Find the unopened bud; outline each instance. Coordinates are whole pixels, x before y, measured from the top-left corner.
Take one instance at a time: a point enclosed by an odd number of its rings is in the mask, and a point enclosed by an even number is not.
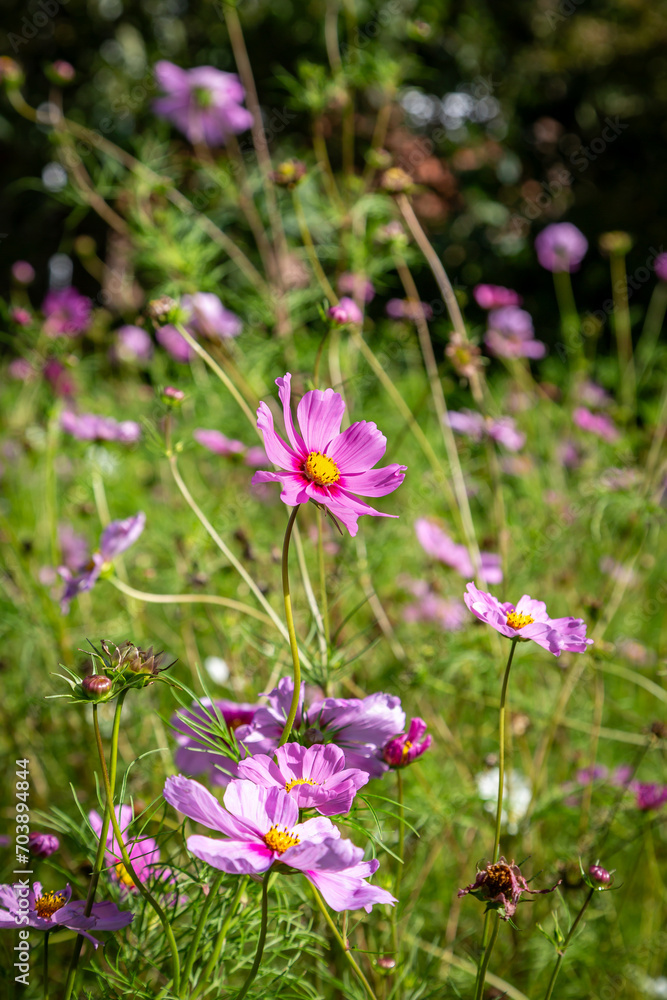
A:
[[[161,397],[162,402],[169,406],[179,406],[185,398],[185,393],[181,390],[171,386],[167,386],[162,390]]]
[[[325,742],[324,735],[321,730],[320,730],[315,727],[310,727],[304,732],[303,742],[308,747],[315,745],[322,744]]]
[[[621,231],[604,232],[599,238],[599,247],[601,252],[606,256],[624,256],[632,249],[632,239],[628,233]]]
[[[277,169],[271,175],[273,182],[278,185],[290,188],[294,188],[305,175],[306,171],[306,165],[303,161],[296,159],[291,159],[281,162]]]
[[[589,874],[593,880],[601,884],[606,885],[610,883],[612,879],[612,875],[604,868],[598,865],[591,865],[589,868]]]
[[[109,678],[102,674],[93,674],[85,677],[82,682],[82,687],[86,695],[92,699],[101,698],[108,694],[112,687],[112,682]]]
[[[67,85],[73,82],[75,78],[76,72],[73,66],[68,62],[64,60],[57,60],[45,68],[45,72],[48,78],[52,83],[62,86]]]
[[[153,320],[156,325],[160,326],[167,322],[170,316],[177,308],[178,304],[174,299],[165,295],[149,302],[146,311],[149,318]]]
[[[28,847],[32,854],[39,858],[46,858],[58,850],[60,846],[60,842],[56,836],[52,834],[34,832],[29,834]]]
[[[386,191],[393,193],[407,192],[411,190],[413,186],[413,179],[406,171],[399,167],[391,167],[382,175],[381,182],[381,187]]]
[[[391,971],[395,969],[396,965],[395,959],[389,956],[382,956],[377,959],[377,963],[378,967],[385,971]]]

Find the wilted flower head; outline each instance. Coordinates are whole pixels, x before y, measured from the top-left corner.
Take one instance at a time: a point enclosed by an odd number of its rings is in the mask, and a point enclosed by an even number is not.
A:
[[[375,904],[396,902],[390,893],[365,881],[379,867],[377,860],[364,862],[362,849],[341,838],[340,832],[329,819],[320,816],[300,823],[298,803],[284,789],[259,787],[249,780],[232,781],[224,794],[224,807],[199,783],[180,776],[167,778],[163,795],[169,804],[193,820],[223,835],[216,838],[199,835],[190,836],[187,841],[188,850],[196,857],[217,869],[233,874],[257,875],[283,865],[301,872],[319,890],[330,907],[336,911],[364,908],[369,912]]]
[[[483,365],[480,348],[466,340],[461,333],[455,331],[450,336],[449,342],[445,350],[445,354],[450,360],[457,374],[468,379],[473,378],[481,369]]]
[[[430,747],[433,738],[429,735],[425,736],[427,726],[423,719],[417,717],[412,719],[407,733],[394,738],[387,743],[383,750],[383,760],[392,768],[402,768],[412,763]]]
[[[38,858],[45,858],[56,852],[60,848],[60,843],[57,837],[53,834],[37,832],[36,831],[29,834],[28,845],[30,852]]]
[[[549,224],[535,239],[535,247],[540,265],[551,272],[577,271],[588,249],[588,243],[582,232],[570,222]]]
[[[517,292],[502,286],[493,285],[479,284],[473,290],[473,295],[478,305],[482,308],[487,310],[500,308],[508,306],[520,306],[523,300]]]
[[[293,158],[284,161],[279,164],[276,170],[272,172],[271,178],[275,184],[293,189],[305,175],[307,169],[306,165],[303,161]]]
[[[372,508],[353,494],[382,496],[394,491],[403,481],[406,467],[396,464],[374,469],[386,450],[386,439],[372,422],[362,421],[354,423],[340,434],[340,427],[345,407],[344,399],[332,389],[308,391],[298,404],[297,415],[303,437],[296,431],[291,412],[291,377],[289,373],[276,381],[283,406],[285,426],[290,446],[275,432],[272,413],[266,403],[261,402],[258,409],[258,424],[269,460],[283,471],[277,473],[260,471],[253,476],[253,483],[279,482],[282,486],[281,500],[291,507],[311,500],[326,508],[346,526],[351,535],[356,535],[360,515],[389,516]]]
[[[186,70],[164,60],[157,63],[154,70],[157,83],[167,96],[155,100],[153,107],[156,114],[172,122],[194,144],[203,143],[212,147],[223,145],[230,135],[241,133],[252,126],[253,118],[250,112],[241,105],[246,93],[236,74],[220,71],[208,65]]]
[[[391,167],[383,173],[380,182],[380,186],[386,191],[392,193],[408,192],[413,188],[414,184],[412,177],[406,171],[399,167]]]
[[[219,340],[232,338],[238,336],[242,329],[242,322],[238,316],[224,307],[218,296],[213,293],[198,292],[193,295],[185,295],[182,300],[182,306],[186,313],[184,324],[189,331],[212,340]]]
[[[133,919],[133,913],[120,911],[114,903],[107,901],[94,903],[88,918],[84,914],[86,904],[84,900],[72,902],[70,885],[59,891],[44,891],[40,882],[33,882],[31,889],[17,884],[0,886],[0,928],[13,929],[21,925],[44,931],[53,931],[61,927],[71,930],[86,937],[97,948],[100,942],[91,935],[89,931],[117,930],[126,927]]]
[[[562,651],[583,652],[594,640],[586,638],[586,625],[583,620],[571,617],[551,619],[547,613],[545,603],[531,598],[527,595],[522,596],[516,606],[508,602],[501,603],[497,598],[485,592],[478,590],[474,583],[470,582],[464,595],[464,601],[471,612],[481,620],[490,625],[503,635],[513,639],[527,640],[531,639],[556,656],[560,656]]]
[[[466,547],[453,541],[436,523],[424,518],[420,518],[415,521],[415,530],[418,540],[427,554],[455,570],[463,577],[472,575],[474,571],[471,559]],[[480,578],[489,584],[497,584],[503,581],[500,556],[484,552],[479,554],[481,559]]]
[[[329,317],[338,325],[344,325],[350,323],[362,324],[363,318],[363,314],[353,299],[343,296],[337,304],[329,308],[328,313]]]
[[[537,359],[544,357],[547,349],[542,342],[535,339],[532,318],[528,312],[515,306],[509,306],[491,310],[488,315],[488,325],[485,341],[486,347],[496,356],[513,358],[522,357]]]
[[[610,443],[614,442],[619,439],[620,434],[612,420],[606,414],[595,414],[584,407],[577,407],[573,412],[573,422],[581,429],[597,435]]]
[[[42,311],[45,317],[44,332],[49,336],[54,337],[62,335],[75,336],[85,331],[90,324],[92,304],[90,298],[81,295],[75,287],[68,287],[62,289],[52,290],[48,292],[42,305]]]
[[[559,880],[553,887],[541,890],[530,889],[518,866],[514,862],[508,863],[502,855],[496,863],[487,865],[484,869],[478,870],[475,882],[458,891],[458,897],[471,893],[487,904],[487,909],[495,909],[502,920],[511,920],[516,911],[517,905],[523,893],[543,894],[552,892],[563,880]]]

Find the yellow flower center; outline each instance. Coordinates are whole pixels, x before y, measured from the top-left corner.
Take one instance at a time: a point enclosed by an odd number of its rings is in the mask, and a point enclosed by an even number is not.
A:
[[[507,625],[518,630],[534,622],[534,620],[531,616],[518,613],[515,611],[507,614]]]
[[[337,482],[340,477],[340,473],[337,465],[333,459],[318,451],[312,451],[308,455],[304,465],[303,470],[310,480],[321,486],[327,486]]]
[[[285,791],[289,793],[294,787],[301,785],[308,785],[315,786],[321,784],[310,779],[302,778],[296,778],[286,783],[285,787]]]
[[[401,752],[402,762],[405,763],[408,757],[409,751],[412,746],[412,741],[406,740]]]
[[[124,864],[122,863],[115,864],[115,871],[118,878],[119,882],[128,887],[132,888],[134,887],[134,883]]]
[[[44,919],[50,919],[53,914],[66,905],[66,897],[60,892],[55,892],[51,891],[43,894],[35,900],[35,910],[38,916]]]
[[[294,846],[300,843],[299,837],[285,828],[281,830],[274,825],[270,829],[264,836],[264,842],[268,848],[280,854],[284,853],[289,847]]]

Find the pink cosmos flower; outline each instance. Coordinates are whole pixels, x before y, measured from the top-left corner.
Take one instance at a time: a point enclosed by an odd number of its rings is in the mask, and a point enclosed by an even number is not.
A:
[[[128,362],[149,360],[153,353],[153,344],[149,333],[143,328],[133,325],[125,325],[116,330],[116,340],[113,350],[113,356],[121,361]]]
[[[291,374],[276,380],[283,406],[285,426],[291,447],[275,432],[272,414],[266,403],[261,402],[258,409],[258,426],[263,435],[268,460],[284,471],[278,473],[259,471],[253,477],[252,483],[280,482],[282,486],[281,500],[290,507],[311,500],[325,507],[346,526],[352,536],[356,536],[358,517],[365,514],[386,517],[397,516],[381,513],[357,498],[356,493],[368,496],[383,496],[393,491],[403,482],[406,466],[393,464],[377,469],[373,468],[386,452],[386,439],[373,422],[361,421],[353,424],[340,434],[340,426],[346,402],[333,389],[308,391],[297,405],[297,416],[303,437],[296,431],[290,408]]]
[[[0,929],[14,929],[21,925],[44,931],[54,931],[60,927],[75,931],[90,940],[97,949],[100,942],[87,931],[119,930],[133,921],[133,913],[120,911],[114,903],[107,901],[94,903],[90,915],[84,917],[85,901],[71,902],[71,889],[69,885],[58,891],[44,891],[40,882],[34,881],[30,889],[17,885],[0,885]]]
[[[360,324],[363,320],[363,314],[353,299],[343,296],[337,304],[329,308],[328,313],[329,317],[338,325],[344,325],[350,323]]]
[[[13,263],[11,270],[12,277],[20,284],[25,285],[29,285],[35,279],[35,271],[33,267],[29,262],[22,260],[18,260]]]
[[[18,326],[29,326],[32,321],[32,316],[30,312],[24,308],[20,307],[13,307],[10,311],[10,317]]]
[[[486,903],[488,908],[496,909],[501,919],[510,920],[514,915],[522,893],[541,894],[552,892],[563,880],[559,880],[552,888],[540,890],[530,889],[518,866],[514,862],[508,863],[502,855],[495,864],[490,864],[480,871],[478,870],[475,882],[458,891],[459,898],[470,893]]]
[[[234,733],[241,727],[249,726],[260,706],[221,699],[212,703],[210,699],[204,697],[201,704],[193,704],[189,710],[181,710],[172,717],[171,724],[175,731],[178,744],[174,757],[176,768],[190,775],[206,774],[212,785],[226,786],[232,777],[237,777],[237,761],[228,754],[232,749],[220,732],[219,719]]]
[[[42,311],[45,317],[44,332],[49,336],[54,337],[62,335],[75,336],[85,331],[90,324],[92,304],[90,298],[82,295],[73,286],[48,292],[42,305]]]
[[[42,859],[47,857],[59,850],[60,846],[59,840],[55,835],[51,834],[34,831],[29,834],[28,845],[30,852],[35,856]]]
[[[540,265],[544,268],[553,272],[574,271],[578,270],[588,248],[588,243],[582,232],[571,223],[564,222],[549,225],[539,233],[535,241],[535,247]]]
[[[586,379],[579,388],[578,393],[579,400],[587,406],[599,408],[603,408],[613,402],[612,398],[604,388],[592,381]]]
[[[429,734],[422,740],[426,732],[427,726],[423,719],[417,717],[412,719],[407,734],[403,734],[389,741],[383,749],[383,759],[392,769],[401,768],[410,764],[428,750],[432,742],[432,738]]]
[[[402,300],[402,299],[395,298],[388,301],[385,308],[387,316],[393,319],[406,319],[414,322],[420,315],[420,308],[425,320],[430,321],[433,317],[433,308],[426,302],[417,303],[409,299]]]
[[[194,430],[193,435],[194,439],[201,445],[216,454],[223,456],[228,456],[236,454],[240,454],[246,451],[246,446],[240,441],[234,439],[230,439],[220,432],[213,429],[200,429]]]
[[[461,411],[449,410],[448,415],[448,423],[455,432],[466,436],[478,442],[486,435],[501,444],[510,451],[519,451],[525,443],[526,435],[517,430],[515,421],[512,417],[486,418],[479,413],[465,409]]]
[[[513,358],[524,357],[532,359],[539,359],[545,356],[546,347],[543,343],[535,339],[532,319],[529,313],[513,305],[492,310],[488,315],[488,326],[485,338],[485,343],[490,352],[495,356]]]
[[[71,602],[80,593],[88,591],[93,587],[105,566],[131,546],[141,534],[145,526],[146,516],[142,511],[136,515],[126,519],[112,522],[102,531],[99,550],[93,553],[90,562],[79,570],[74,571],[66,565],[58,567],[58,573],[65,582],[65,589],[60,601],[62,614],[68,613]]]
[[[531,639],[556,656],[560,656],[562,651],[577,652],[585,652],[587,646],[593,643],[592,639],[586,637],[586,625],[583,620],[571,617],[551,619],[547,613],[545,603],[531,598],[527,595],[522,596],[516,606],[508,602],[501,603],[497,598],[485,592],[478,590],[474,583],[469,582],[464,600],[469,610],[477,617],[507,637],[514,639],[527,640]]]
[[[389,740],[404,730],[406,718],[399,697],[378,692],[361,699],[356,698],[346,699],[327,698],[317,701],[304,710],[302,686],[294,730],[305,745],[334,743],[344,751],[346,767],[364,770],[372,777],[380,777],[388,768],[382,760],[382,750]],[[238,728],[236,735],[238,742],[249,755],[260,753],[272,755],[277,747],[291,703],[294,687],[292,678],[282,678],[277,686],[268,696],[268,704],[258,708],[250,725]]]
[[[141,427],[137,422],[128,420],[119,422],[110,417],[105,417],[90,413],[79,414],[66,410],[61,414],[61,426],[63,430],[80,440],[87,441],[114,441],[125,444],[136,443],[141,436]]]
[[[115,811],[123,842],[126,847],[133,868],[138,878],[142,883],[155,878],[171,877],[171,871],[163,868],[158,868],[160,853],[157,842],[151,836],[132,840],[127,831],[134,819],[132,807],[128,806],[116,806]],[[110,875],[113,881],[119,882],[122,895],[138,891],[122,860],[120,847],[110,824],[107,835],[105,859],[107,865],[111,867]],[[89,822],[98,839],[102,836],[103,820],[97,811],[91,810],[88,816]]]
[[[365,881],[379,868],[378,860],[363,862],[363,851],[340,837],[340,831],[326,817],[317,817],[299,824],[299,809],[293,798],[281,788],[264,788],[247,781],[232,781],[224,794],[224,807],[199,783],[180,776],[167,778],[163,795],[169,804],[196,822],[223,834],[223,839],[193,834],[187,841],[188,851],[214,868],[230,873],[258,875],[275,866],[283,865],[301,872],[319,890],[330,907],[337,911],[363,908],[369,913],[374,904],[395,903],[390,893]]]
[[[265,449],[260,445],[249,447],[244,457],[244,463],[251,468],[258,468],[266,464],[268,460]]]
[[[356,792],[369,781],[369,773],[356,769],[347,769],[344,751],[333,744],[305,747],[295,743],[288,743],[276,749],[275,761],[268,755],[258,754],[241,761],[238,766],[238,776],[266,788],[276,787],[284,790],[293,798],[299,809],[315,808],[321,815],[330,816],[349,812]]]
[[[194,356],[194,352],[180,332],[172,324],[166,324],[157,328],[156,333],[156,338],[160,344],[172,357],[176,361],[183,364],[188,363]]]
[[[635,793],[637,809],[644,811],[659,809],[667,800],[667,786],[654,783],[648,783],[632,782],[629,786],[631,790]]]
[[[459,631],[464,627],[467,616],[467,612],[463,602],[442,597],[432,589],[425,580],[406,580],[403,585],[415,595],[417,601],[404,607],[403,611],[403,619],[408,623],[433,622],[438,624],[446,631]]]
[[[211,147],[222,146],[230,135],[237,134],[251,128],[253,121],[251,113],[241,104],[245,96],[244,88],[235,74],[220,71],[210,66],[203,66],[185,70],[167,61],[159,61],[154,70],[157,83],[166,95],[154,102],[153,107],[156,114],[173,122],[192,144],[203,143]]]
[[[337,288],[341,294],[360,299],[367,303],[371,302],[375,296],[375,291],[372,282],[366,279],[361,275],[355,274],[351,272],[344,272],[338,277]]]
[[[67,399],[73,397],[76,392],[76,385],[69,369],[64,366],[61,362],[54,358],[50,358],[44,365],[43,370],[43,375],[54,391],[59,396]]]
[[[473,575],[474,570],[471,559],[466,546],[455,543],[438,525],[427,519],[421,518],[415,522],[415,529],[418,540],[427,554],[455,570],[463,577]],[[485,552],[480,552],[481,563],[480,572],[480,579],[489,584],[497,584],[502,582],[503,576],[500,556]]]
[[[620,435],[618,430],[611,419],[606,414],[595,414],[584,407],[577,407],[573,413],[573,422],[579,427],[584,430],[597,435],[610,443],[617,441]]]
[[[661,253],[656,256],[653,264],[655,273],[659,280],[663,282],[667,282],[667,253]]]
[[[224,307],[218,296],[213,293],[198,292],[192,295],[184,295],[181,305],[188,314],[184,324],[189,331],[212,340],[228,339],[238,336],[242,329],[242,321],[238,316]]]
[[[31,381],[36,377],[37,373],[28,360],[22,357],[14,358],[9,364],[7,371],[10,377],[18,381],[26,382]]]
[[[473,295],[478,305],[483,309],[487,310],[511,306],[520,306],[523,300],[521,296],[515,291],[502,286],[479,284],[473,290]]]

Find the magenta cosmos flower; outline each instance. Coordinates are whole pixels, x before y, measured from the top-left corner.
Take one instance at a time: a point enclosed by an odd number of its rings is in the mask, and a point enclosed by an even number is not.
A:
[[[117,930],[127,926],[133,919],[133,913],[120,911],[115,904],[109,901],[94,903],[89,917],[84,916],[85,900],[71,902],[71,889],[68,884],[63,890],[43,892],[41,882],[34,882],[31,889],[17,885],[0,885],[0,928],[4,929],[25,926],[45,931],[54,931],[60,927],[75,931],[90,940],[96,949],[100,942],[87,931]]]
[[[42,305],[42,311],[45,317],[44,332],[49,336],[54,337],[62,335],[75,336],[85,331],[90,324],[91,310],[92,304],[90,298],[82,295],[73,286],[48,292]]]
[[[524,357],[532,359],[539,359],[545,356],[546,347],[543,343],[535,339],[532,318],[528,312],[515,306],[509,306],[492,310],[488,315],[488,326],[485,338],[485,343],[490,352],[495,356],[513,358]]]
[[[430,735],[425,735],[427,726],[423,719],[417,717],[412,719],[407,734],[403,734],[389,741],[383,749],[383,759],[393,769],[402,768],[412,763],[431,747],[432,739]]]
[[[404,731],[406,718],[399,697],[379,692],[362,699],[320,699],[304,710],[302,685],[294,732],[301,742],[306,745],[334,743],[344,751],[346,767],[362,769],[372,777],[379,777],[388,769],[382,758],[382,751],[389,740]],[[244,750],[250,755],[262,754],[273,755],[277,746],[290,708],[294,687],[292,678],[282,678],[277,686],[268,696],[268,704],[258,708],[250,725],[241,727],[236,732],[237,739]]]
[[[656,256],[653,264],[655,273],[659,280],[663,282],[667,282],[667,253],[661,253]]]
[[[224,307],[218,296],[213,293],[198,292],[192,295],[184,295],[181,305],[188,314],[184,324],[189,331],[212,340],[217,340],[233,338],[239,335],[242,329],[242,321],[238,316]]]
[[[411,623],[434,622],[441,626],[445,631],[459,631],[464,627],[467,616],[465,605],[461,601],[441,597],[425,580],[408,580],[405,585],[418,600],[404,607],[403,612],[404,622]]]
[[[584,407],[577,407],[573,412],[573,422],[581,429],[598,436],[610,443],[617,441],[620,435],[618,430],[612,420],[606,414],[595,414]]]
[[[510,451],[519,451],[525,443],[526,435],[517,430],[516,423],[512,417],[486,418],[481,414],[467,409],[460,411],[449,410],[447,417],[449,425],[456,432],[478,442],[487,436],[499,443]]]
[[[535,247],[540,265],[547,270],[554,272],[575,271],[579,268],[588,248],[588,243],[582,232],[571,223],[564,222],[549,225],[539,233],[535,241]]]
[[[244,89],[236,75],[205,66],[185,70],[167,61],[159,61],[154,70],[157,83],[166,95],[153,103],[155,113],[172,122],[194,144],[202,143],[214,147],[224,144],[230,135],[237,134],[251,128],[253,121],[251,113],[241,105],[245,95]]]
[[[471,893],[482,901],[486,902],[488,907],[498,910],[498,915],[504,920],[510,920],[514,915],[522,893],[541,894],[550,893],[561,883],[561,879],[552,887],[541,890],[530,889],[518,866],[513,862],[509,864],[503,856],[498,861],[477,872],[476,881],[458,892],[459,897]]]
[[[456,543],[437,525],[427,519],[421,518],[415,522],[415,531],[419,542],[426,553],[458,572],[463,577],[469,576],[474,574],[472,562],[466,546]],[[501,556],[481,551],[480,579],[489,584],[497,584],[502,582]]]
[[[262,400],[258,409],[258,426],[263,435],[268,460],[284,471],[278,473],[259,471],[253,477],[252,483],[280,482],[282,486],[281,500],[291,507],[312,500],[325,507],[344,524],[352,536],[356,536],[358,517],[365,514],[386,517],[398,516],[381,513],[353,495],[382,496],[392,492],[403,482],[406,466],[393,464],[377,469],[373,468],[386,452],[386,439],[373,422],[362,421],[354,423],[341,434],[339,430],[346,402],[332,389],[308,391],[297,405],[297,416],[302,436],[296,431],[290,408],[291,376],[288,372],[284,377],[276,380],[283,408],[285,426],[291,447],[275,432],[272,413]]]
[[[338,277],[337,288],[341,294],[350,296],[368,303],[372,301],[375,295],[375,290],[372,282],[365,278],[361,275],[350,272],[344,272]]]
[[[174,885],[175,879],[172,870],[159,865],[160,853],[157,841],[150,837],[135,839],[128,837],[127,831],[133,820],[133,809],[129,806],[116,806],[115,811],[122,838],[134,870],[140,882],[144,883],[151,879]],[[105,860],[109,867],[112,880],[119,883],[121,895],[139,892],[123,862],[119,844],[110,824],[107,834]],[[103,827],[103,819],[97,811],[91,810],[88,816],[90,824],[99,840]],[[175,895],[171,901],[176,902]]]
[[[183,364],[188,363],[194,356],[194,352],[180,332],[172,324],[167,324],[159,327],[156,331],[156,338],[160,344],[171,356],[177,362]]]
[[[406,319],[414,322],[422,316],[427,322],[433,318],[433,309],[428,303],[424,302],[419,303],[409,299],[401,299],[395,298],[388,301],[385,308],[387,316],[393,319]]]
[[[360,324],[363,320],[363,314],[353,299],[343,296],[337,304],[329,308],[328,315],[336,325],[344,325],[350,323]]]
[[[146,519],[145,513],[140,512],[132,517],[122,520],[111,522],[104,530],[100,538],[99,550],[93,553],[90,562],[76,572],[67,566],[58,566],[58,573],[65,582],[66,586],[60,602],[63,615],[68,612],[71,601],[80,593],[88,591],[93,587],[106,565],[112,563],[114,559],[128,549],[139,537],[143,531]]]
[[[116,340],[113,350],[113,357],[124,362],[144,361],[151,359],[153,352],[153,344],[149,333],[143,328],[133,325],[125,325],[116,330]]]
[[[395,899],[390,893],[365,881],[379,867],[377,860],[363,861],[363,851],[340,837],[340,831],[326,817],[316,817],[299,824],[299,809],[293,797],[281,788],[263,788],[250,781],[232,781],[224,794],[224,807],[199,783],[180,776],[167,778],[163,795],[169,804],[191,819],[225,835],[222,839],[199,835],[190,836],[187,841],[188,851],[213,867],[231,874],[261,874],[276,865],[299,871],[319,890],[330,907],[337,911],[364,908],[368,913],[375,904],[394,903]]]
[[[502,286],[479,284],[473,290],[473,295],[478,305],[485,310],[500,308],[508,306],[520,306],[523,300],[521,296],[515,291]]]
[[[190,775],[206,774],[213,785],[227,785],[232,777],[237,777],[238,762],[231,756],[231,745],[221,734],[221,723],[233,732],[250,725],[260,705],[237,703],[222,699],[214,702],[205,697],[200,704],[193,704],[189,710],[181,710],[172,717],[171,723],[174,728],[178,745],[174,758],[176,767]]]
[[[583,620],[571,617],[551,619],[547,613],[545,603],[531,598],[527,595],[522,596],[516,606],[508,602],[501,603],[497,598],[485,592],[478,590],[474,583],[469,582],[464,600],[468,608],[476,617],[495,628],[500,633],[512,639],[527,640],[531,639],[556,656],[560,655],[562,651],[577,652],[585,652],[587,646],[593,643],[592,639],[586,637],[586,625]]]
[[[230,439],[220,432],[214,429],[207,429],[199,428],[193,432],[194,439],[201,445],[217,455],[228,456],[245,453],[246,447],[241,441],[234,439]]]
[[[634,793],[636,798],[636,805],[637,809],[644,811],[659,809],[667,800],[667,786],[661,785],[654,783],[647,783],[633,782],[629,786]]]
[[[42,859],[47,857],[59,850],[60,846],[59,838],[52,834],[34,831],[29,834],[28,845],[30,852],[37,857]]]
[[[349,812],[356,792],[369,781],[369,773],[360,770],[347,768],[344,751],[333,744],[325,745],[302,746],[297,743],[287,743],[275,751],[275,762],[270,756],[258,754],[241,761],[238,766],[238,776],[266,788],[281,788],[292,797],[299,809],[313,808],[326,817]]]
[[[141,428],[139,424],[130,420],[119,422],[112,418],[89,413],[78,414],[71,411],[63,411],[61,418],[61,426],[63,430],[79,440],[88,441],[113,441],[125,444],[136,443],[141,436]]]

